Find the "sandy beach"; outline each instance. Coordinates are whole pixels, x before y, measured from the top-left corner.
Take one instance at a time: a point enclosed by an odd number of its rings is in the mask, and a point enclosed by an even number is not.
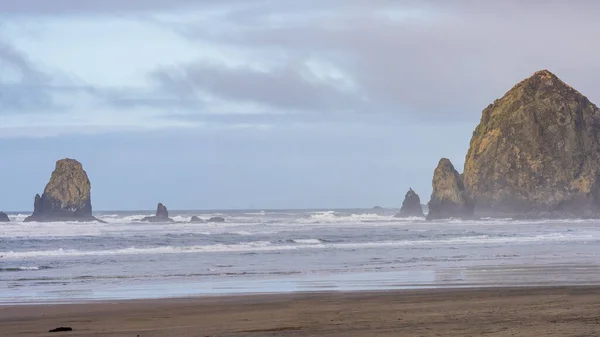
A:
[[[0,306],[0,336],[138,336],[143,337],[188,336],[192,337],[215,336],[487,336],[600,336],[600,287],[548,287],[544,288],[511,288],[403,291],[293,294],[186,298],[182,299],[140,300],[78,304],[28,305]],[[74,331],[51,333],[47,331],[60,326],[72,327]]]

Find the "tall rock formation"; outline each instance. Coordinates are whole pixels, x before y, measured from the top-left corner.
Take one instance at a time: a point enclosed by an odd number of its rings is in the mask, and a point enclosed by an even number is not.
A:
[[[421,204],[420,198],[416,192],[410,187],[409,190],[406,194],[401,209],[399,213],[394,216],[397,217],[424,217],[423,210]]]
[[[467,219],[473,217],[473,206],[469,199],[460,174],[455,169],[449,159],[442,158],[439,162],[437,167],[434,172],[432,183],[433,189],[430,202],[428,203],[429,212],[427,216],[428,220],[436,219],[459,218]]]
[[[464,171],[464,184],[474,201],[477,215],[486,216],[565,217],[598,217],[600,194],[600,110],[585,97],[547,70],[543,70],[517,84],[501,98],[483,110],[481,121],[474,131],[466,157]]]
[[[158,203],[156,212],[154,216],[145,217],[140,221],[157,222],[174,222],[174,220],[170,218],[169,217],[167,208],[162,203]]]
[[[48,221],[100,221],[92,216],[91,193],[91,185],[87,175],[82,166],[79,162],[73,159],[66,158],[57,161],[55,169],[52,173],[49,181],[46,186],[42,195],[37,194],[35,197],[33,214],[25,219],[24,222],[35,221],[45,222]]]

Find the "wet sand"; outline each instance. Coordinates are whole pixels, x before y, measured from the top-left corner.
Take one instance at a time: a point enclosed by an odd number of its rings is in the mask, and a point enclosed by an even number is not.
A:
[[[0,336],[137,336],[144,337],[187,336],[191,337],[248,336],[503,336],[600,336],[600,286],[590,287],[566,287],[433,290],[267,295],[238,296],[86,303],[80,304],[24,305],[0,306]],[[60,326],[70,326],[75,331],[51,333],[47,331]]]

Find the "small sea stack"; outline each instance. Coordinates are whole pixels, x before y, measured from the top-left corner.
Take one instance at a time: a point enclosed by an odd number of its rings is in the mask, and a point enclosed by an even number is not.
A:
[[[206,221],[202,219],[197,216],[192,216],[189,222],[192,223],[205,223]]]
[[[403,217],[424,217],[423,209],[421,205],[421,201],[419,195],[410,187],[409,190],[406,194],[401,209],[399,213],[394,216],[399,218]]]
[[[158,203],[156,212],[154,216],[145,217],[140,221],[149,222],[174,222],[174,220],[170,218],[169,217],[167,208],[162,203]]]
[[[225,222],[225,219],[222,217],[218,217],[219,216],[215,217],[211,217],[211,218],[207,220],[207,222],[220,223]]]
[[[92,216],[91,193],[91,184],[86,172],[81,163],[74,159],[66,158],[57,161],[55,169],[52,173],[49,181],[46,186],[42,195],[36,194],[34,202],[34,213],[23,221],[27,222],[35,221],[40,222],[65,221],[95,221],[104,222]]]
[[[0,222],[10,222],[10,219],[6,213],[2,212],[0,212]]]
[[[432,183],[433,190],[430,201],[428,205],[429,211],[427,218],[428,220],[453,218],[470,219],[473,217],[473,206],[465,190],[461,175],[456,170],[449,159],[443,157],[439,162],[437,167],[434,172]]]

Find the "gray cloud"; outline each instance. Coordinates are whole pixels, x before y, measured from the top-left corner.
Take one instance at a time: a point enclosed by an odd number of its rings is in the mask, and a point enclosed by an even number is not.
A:
[[[294,10],[286,10],[280,1],[278,6],[271,2],[231,11],[211,23],[203,22],[199,25],[173,26],[192,40],[209,41],[219,45],[271,61],[267,55],[280,53],[293,60],[309,55],[328,60],[352,77],[365,101],[358,99],[356,92],[335,91],[330,87],[303,81],[292,67],[275,67],[266,73],[244,68],[226,68],[200,62],[185,65],[180,69],[163,69],[156,78],[162,80],[163,87],[184,91],[204,91],[228,99],[260,102],[283,109],[348,110],[413,113],[428,118],[473,118],[489,103],[500,96],[518,81],[540,69],[547,68],[598,102],[600,95],[597,91],[597,79],[600,72],[600,48],[595,42],[600,34],[600,23],[596,18],[600,3],[587,1],[446,1],[331,1],[322,1],[316,9],[311,7],[311,2],[294,2]]]
[[[208,8],[220,8],[218,12],[195,23],[168,21],[152,16],[141,18],[173,29],[191,40],[210,44],[225,57],[243,55],[268,65],[265,70],[242,65],[235,67],[201,61],[173,66],[163,66],[150,74],[151,80],[158,84],[156,90],[139,92],[132,88],[94,88],[79,82],[59,88],[92,96],[107,106],[122,109],[134,107],[201,112],[211,110],[206,97],[232,103],[249,103],[280,111],[331,112],[347,111],[400,113],[428,120],[453,119],[473,120],[486,105],[503,94],[513,84],[537,70],[547,68],[595,100],[600,102],[600,94],[596,89],[600,66],[596,61],[600,56],[600,49],[595,42],[600,33],[600,24],[594,15],[600,10],[600,3],[588,1],[542,1],[408,0],[402,1],[370,0],[312,0],[302,1],[266,0],[249,2],[241,0],[163,0],[99,1],[54,0],[0,1],[0,12],[8,14],[70,15],[137,13],[166,13],[186,9],[191,13]],[[23,78],[19,83],[0,82],[0,103],[12,110],[53,107],[52,95],[59,89],[46,72],[41,71],[10,45],[0,43],[0,61],[21,73]],[[323,60],[339,69],[356,87],[343,89],[332,79],[320,80],[308,73],[306,61]]]
[[[358,109],[363,103],[357,93],[350,95],[344,90],[319,80],[311,81],[308,75],[303,74],[303,64],[299,63],[289,63],[270,71],[263,71],[246,68],[233,68],[207,64],[193,64],[177,69],[168,68],[157,71],[153,76],[165,90],[180,94],[184,97],[193,97],[197,90],[230,101],[254,103],[260,103],[278,109],[288,109],[308,111],[329,111]]]
[[[27,111],[36,110],[42,107],[49,108],[53,107],[52,98],[48,91],[48,87],[49,77],[28,60],[26,56],[11,45],[5,41],[0,40],[0,114],[16,111]],[[8,74],[9,78],[4,74]]]
[[[76,81],[58,72],[44,69],[39,65],[34,63],[22,52],[16,49],[11,43],[0,39],[0,114],[45,113],[63,112],[76,107],[74,101],[77,96],[86,96],[110,108],[126,109],[132,107],[149,107],[157,109],[174,108],[190,109],[202,107],[201,101],[194,99],[183,99],[179,97],[168,97],[158,92],[146,90],[139,91],[134,88],[100,88],[89,85],[82,81]],[[69,97],[69,103],[65,104],[58,99],[60,96]]]

